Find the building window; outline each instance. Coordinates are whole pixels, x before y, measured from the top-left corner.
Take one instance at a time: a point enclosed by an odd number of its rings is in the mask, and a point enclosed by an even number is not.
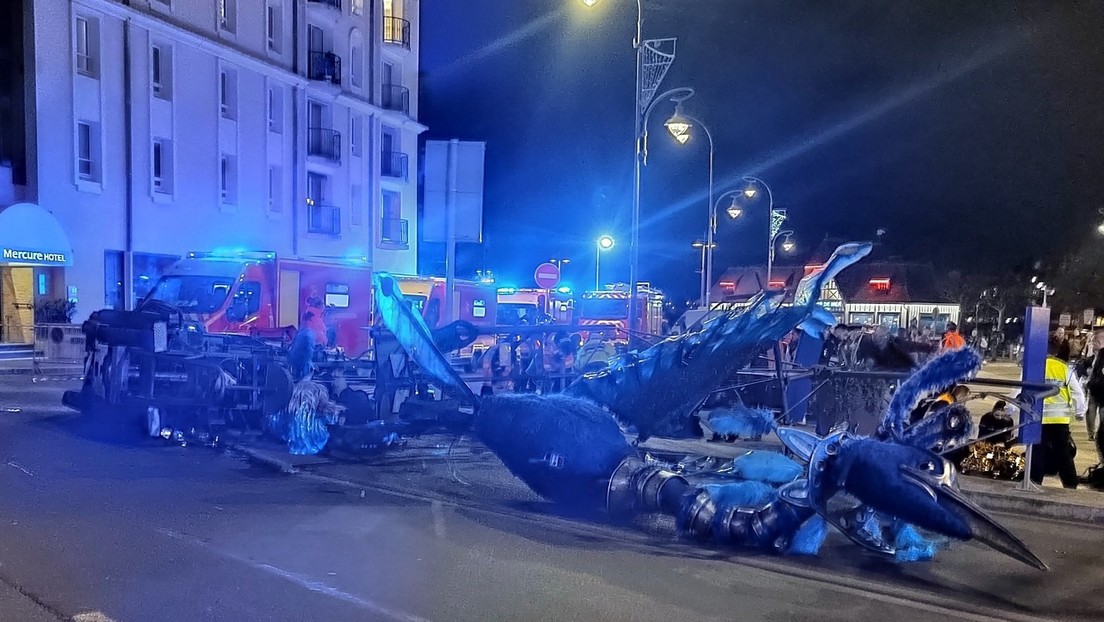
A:
[[[97,124],[82,121],[77,123],[77,171],[79,179],[85,181],[98,182],[100,178],[100,168],[98,164],[99,148],[99,129]]]
[[[219,22],[219,27],[223,30],[230,33],[234,33],[236,29],[237,0],[218,0]]]
[[[363,129],[363,118],[359,115],[355,114],[351,114],[350,119],[349,138],[350,152],[352,156],[362,156]]]
[[[308,172],[307,177],[307,184],[308,204],[315,205],[313,204],[322,205],[325,201],[328,180],[326,176],[318,173]]]
[[[282,134],[283,122],[283,89],[279,86],[270,86],[268,90],[268,115],[267,115],[269,131],[278,134]]]
[[[167,100],[171,99],[172,85],[172,52],[171,47],[160,44],[151,46],[151,82],[153,94],[157,97]]]
[[[360,184],[353,184],[351,187],[351,198],[350,202],[351,218],[351,224],[355,226],[361,226],[363,223],[362,186]]]
[[[236,157],[228,155],[222,155],[220,159],[220,198],[222,203],[226,205],[234,205],[236,202]]]
[[[403,0],[383,0],[384,17],[401,18],[404,16],[403,5]]]
[[[280,3],[270,1],[266,7],[266,26],[267,46],[268,50],[276,54],[280,54],[282,50],[282,7]]]
[[[165,194],[172,194],[173,169],[172,164],[172,150],[171,141],[159,138],[152,143],[152,176],[153,192]]]
[[[361,88],[363,83],[363,46],[355,39],[360,39],[354,35],[354,42],[351,46],[350,55],[350,82],[354,88]]]
[[[270,166],[268,170],[268,191],[267,204],[269,212],[278,213],[282,212],[282,201],[280,189],[281,179],[280,168],[275,166]]]
[[[219,87],[220,105],[221,117],[232,120],[236,118],[237,88],[237,77],[236,73],[233,69],[223,68],[220,73],[220,83]]]
[[[74,25],[74,48],[76,69],[78,73],[94,78],[98,76],[99,58],[99,45],[98,20],[77,15]]]
[[[364,9],[364,0],[350,0],[350,11],[352,15],[363,15]]]
[[[408,222],[402,218],[402,195],[398,192],[384,190],[382,194],[382,200],[380,240],[385,245],[400,245],[404,246],[408,244]]]

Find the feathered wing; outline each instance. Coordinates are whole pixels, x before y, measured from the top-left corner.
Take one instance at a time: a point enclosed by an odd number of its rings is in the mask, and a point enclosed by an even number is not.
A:
[[[396,281],[389,273],[378,272],[373,275],[377,311],[384,325],[392,333],[408,356],[417,363],[422,371],[442,384],[442,388],[449,389],[472,404],[478,404],[479,400],[437,348],[430,330],[420,315],[416,314],[403,296]]]
[[[608,408],[622,421],[635,426],[642,441],[651,435],[680,436],[696,434],[697,423],[691,416],[709,395],[731,380],[735,373],[749,364],[761,353],[811,317],[823,325],[827,322],[825,314],[818,314],[816,305],[822,286],[841,271],[869,254],[871,245],[866,242],[841,245],[825,264],[802,279],[797,288],[795,303],[792,307],[782,307],[782,291],[764,292],[755,297],[743,312],[730,311],[704,322],[701,330],[667,339],[639,353],[633,353],[616,361],[606,370],[585,376],[569,389],[570,393],[589,398]]]
[[[980,368],[983,359],[976,350],[967,347],[945,352],[933,358],[918,371],[902,382],[894,393],[882,423],[882,429],[894,439],[899,441],[903,439],[910,414],[923,398],[937,391],[941,391],[961,381],[972,377]]]

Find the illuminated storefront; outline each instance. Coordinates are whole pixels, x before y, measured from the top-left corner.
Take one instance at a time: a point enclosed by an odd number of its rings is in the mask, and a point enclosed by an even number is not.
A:
[[[50,212],[33,203],[19,203],[0,209],[0,343],[32,343],[34,339],[35,309],[37,305],[53,301],[64,301],[71,298],[64,283],[64,268],[72,265],[72,251],[68,238],[55,218]]]

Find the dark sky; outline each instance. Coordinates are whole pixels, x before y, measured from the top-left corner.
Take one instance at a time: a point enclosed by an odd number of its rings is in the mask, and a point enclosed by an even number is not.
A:
[[[808,249],[827,236],[870,240],[878,228],[886,228],[885,252],[951,269],[1006,271],[1053,259],[1092,234],[1104,196],[1104,2],[918,1],[645,0],[645,38],[678,37],[677,57],[660,90],[687,85],[697,91],[685,108],[708,125],[716,138],[717,194],[732,187],[741,174],[757,174],[771,185],[777,207],[787,207],[800,249]],[[459,268],[470,273],[484,260],[503,280],[530,287],[535,264],[556,255],[571,257],[567,280],[582,286],[593,286],[594,238],[608,231],[619,244],[603,261],[603,277],[626,279],[632,172],[633,31],[636,9],[633,0],[604,0],[589,10],[578,0],[422,0],[422,116],[431,137],[486,140],[485,250],[468,249]],[[705,231],[708,143],[700,132],[686,147],[675,147],[661,125],[674,108],[660,103],[651,120],[650,161],[643,174],[642,278],[685,296],[697,294],[699,254],[689,244]],[[721,221],[716,267],[765,261],[765,209],[762,205],[735,222]]]

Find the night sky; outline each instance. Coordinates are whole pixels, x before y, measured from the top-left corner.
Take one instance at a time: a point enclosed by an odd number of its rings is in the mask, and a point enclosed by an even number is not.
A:
[[[697,91],[685,109],[709,125],[716,139],[717,194],[736,186],[740,175],[755,174],[771,184],[776,206],[788,209],[800,251],[816,246],[826,236],[870,240],[883,227],[884,254],[931,262],[942,268],[992,272],[1030,271],[1035,261],[1053,262],[1073,247],[1092,241],[1104,198],[1104,2],[1034,2],[645,0],[645,38],[678,37],[677,57],[660,90],[687,85]],[[636,9],[633,0],[604,0],[589,10],[578,0],[423,0],[421,17],[422,119],[430,128],[427,137],[486,141],[485,248],[466,248],[460,264],[461,276],[485,264],[505,283],[531,287],[533,267],[553,256],[571,257],[566,279],[581,288],[593,286],[594,238],[609,232],[619,243],[603,260],[603,280],[627,279],[632,170],[633,32]],[[641,277],[684,297],[697,295],[699,253],[689,245],[706,230],[707,142],[700,131],[686,147],[676,147],[662,127],[674,106],[659,104],[650,123],[650,160],[643,174]],[[762,202],[734,223],[722,215],[715,268],[765,261],[766,209]],[[428,245],[420,269],[433,272],[440,246]]]

